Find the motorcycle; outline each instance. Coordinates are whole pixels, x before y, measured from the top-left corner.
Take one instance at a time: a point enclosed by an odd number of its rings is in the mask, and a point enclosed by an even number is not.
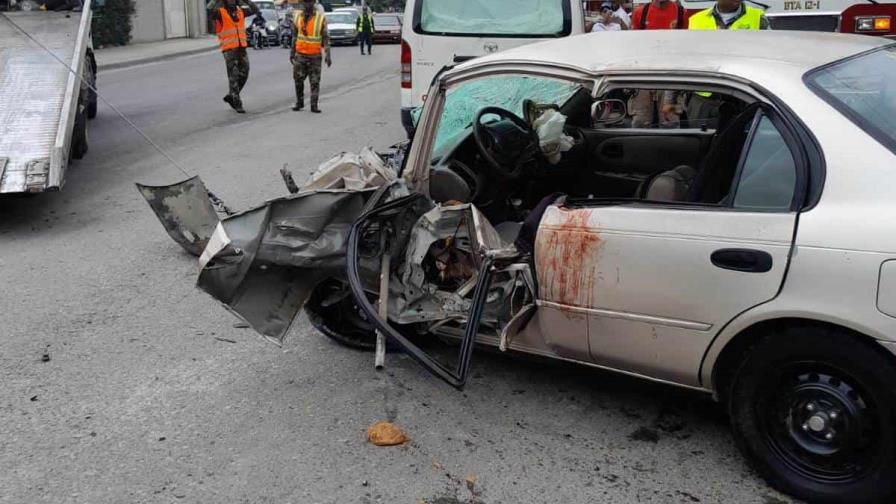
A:
[[[250,45],[256,50],[268,47],[269,45],[266,28],[262,25],[253,24],[248,27]]]
[[[279,34],[280,46],[285,49],[290,49],[293,44],[293,31],[291,22],[281,22],[279,30]]]

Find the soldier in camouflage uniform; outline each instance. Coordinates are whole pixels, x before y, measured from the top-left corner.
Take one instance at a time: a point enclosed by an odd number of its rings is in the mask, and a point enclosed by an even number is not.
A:
[[[239,113],[245,113],[240,96],[241,91],[245,85],[249,75],[250,66],[246,45],[241,41],[238,47],[227,49],[222,48],[222,53],[225,61],[229,83],[229,93],[222,99]],[[230,19],[235,21],[245,16],[258,14],[259,8],[250,0],[211,0],[207,5],[211,16],[220,30],[223,22],[221,8],[226,10]],[[245,29],[244,23],[240,28]]]
[[[329,67],[332,63],[330,53],[330,48],[325,19],[322,12],[317,12],[314,0],[304,0],[302,9],[294,13],[293,30],[293,39],[295,43],[291,49],[290,60],[293,66],[293,72],[297,102],[291,110],[298,111],[304,109],[304,82],[307,77],[309,81],[311,90],[310,94],[311,112],[320,113],[319,105],[320,83],[323,61]]]

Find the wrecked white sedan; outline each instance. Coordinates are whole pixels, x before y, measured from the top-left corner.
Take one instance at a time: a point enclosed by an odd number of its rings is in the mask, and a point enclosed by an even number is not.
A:
[[[412,143],[385,160],[369,151],[334,159],[297,193],[217,222],[199,181],[143,190],[175,239],[203,254],[199,285],[270,340],[281,342],[303,305],[318,328],[342,343],[373,348],[377,331],[444,380],[460,388],[468,376],[474,344],[561,359],[709,392],[728,405],[734,434],[745,455],[775,487],[812,502],[892,501],[896,496],[896,221],[896,46],[880,39],[812,33],[660,32],[601,33],[534,45],[470,61],[442,73],[431,88]],[[656,118],[660,127],[634,128],[625,105],[640,93],[704,100],[706,115],[685,117],[694,107],[681,106],[678,124]],[[454,361],[436,357],[426,340],[459,341]]]

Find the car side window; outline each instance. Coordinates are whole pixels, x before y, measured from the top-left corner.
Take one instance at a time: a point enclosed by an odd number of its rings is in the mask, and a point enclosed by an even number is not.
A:
[[[772,121],[767,115],[762,115],[751,139],[735,191],[733,207],[743,209],[788,211],[791,207],[797,178],[797,168],[794,156],[781,133]]]

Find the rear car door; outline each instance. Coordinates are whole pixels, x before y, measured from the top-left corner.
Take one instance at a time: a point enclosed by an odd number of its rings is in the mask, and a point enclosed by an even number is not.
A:
[[[777,296],[787,268],[797,220],[806,164],[788,127],[770,111],[756,110],[728,184],[723,187],[711,172],[725,167],[705,166],[701,183],[726,188],[713,203],[688,202],[608,204],[595,201],[574,201],[547,209],[539,227],[535,255],[539,294],[539,322],[546,337],[556,339],[559,354],[568,351],[571,357],[584,357],[583,352],[600,365],[684,384],[698,385],[698,366],[711,339],[725,324],[740,313]],[[554,333],[563,327],[563,337]]]

